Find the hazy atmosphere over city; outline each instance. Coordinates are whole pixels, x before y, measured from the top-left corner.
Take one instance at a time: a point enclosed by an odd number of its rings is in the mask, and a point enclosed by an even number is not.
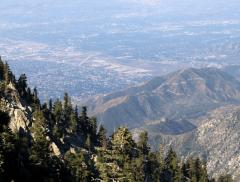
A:
[[[134,0],[117,0],[105,1],[93,0],[89,1],[81,0],[58,1],[48,0],[25,0],[21,1],[15,0],[3,0],[0,5],[0,50],[2,57],[8,61],[18,76],[21,72],[27,73],[31,87],[37,86],[40,91],[41,99],[61,97],[64,91],[68,91],[73,97],[79,98],[112,92],[142,82],[153,76],[162,75],[180,68],[209,66],[222,67],[228,65],[239,64],[239,59],[240,22],[239,18],[240,4],[239,0],[215,0],[211,1],[203,0],[158,0],[154,1]]]

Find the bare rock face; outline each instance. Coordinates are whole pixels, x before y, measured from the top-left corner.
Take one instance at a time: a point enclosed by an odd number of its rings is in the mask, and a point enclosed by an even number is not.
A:
[[[202,124],[199,126],[195,134],[197,139],[196,143],[202,147],[208,155],[208,166],[209,172],[216,176],[222,174],[231,173],[235,179],[240,179],[240,106],[226,106],[213,111],[207,118],[201,121]]]
[[[13,114],[10,114],[11,118],[10,127],[13,131],[19,130],[21,128],[25,130],[27,129],[27,127],[30,123],[26,117],[25,113],[21,110],[19,109],[14,109],[11,111],[9,112]]]
[[[20,99],[19,95],[17,91],[12,84],[9,84],[7,88],[7,92],[6,92],[5,96],[0,99],[0,109],[4,111],[9,113],[11,119],[10,122],[10,127],[12,130],[13,131],[19,131],[20,129],[27,130],[31,123],[30,115],[31,111],[31,108],[23,105]]]
[[[51,149],[54,154],[54,155],[59,156],[61,155],[60,149],[58,147],[53,141],[50,146]]]

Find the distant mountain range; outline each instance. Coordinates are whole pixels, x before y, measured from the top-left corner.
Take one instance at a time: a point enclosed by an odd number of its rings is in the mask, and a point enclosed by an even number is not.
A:
[[[107,128],[110,133],[118,126],[125,125],[131,128],[136,128],[145,126],[147,128],[152,128],[153,131],[171,134],[179,134],[193,129],[198,125],[196,118],[203,116],[209,111],[223,105],[240,103],[240,82],[236,79],[223,71],[213,68],[206,68],[198,69],[190,68],[177,71],[162,77],[157,77],[141,85],[104,96],[91,99],[86,102],[87,105],[91,114],[97,117],[100,122]]]

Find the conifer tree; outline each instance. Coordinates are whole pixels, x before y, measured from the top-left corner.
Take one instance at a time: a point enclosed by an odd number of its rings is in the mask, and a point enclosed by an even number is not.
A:
[[[34,140],[30,157],[33,162],[36,163],[40,164],[42,167],[42,165],[47,165],[46,162],[50,157],[50,153],[49,149],[50,143],[48,139],[46,138],[47,134],[47,122],[43,114],[40,110],[38,110],[33,113],[34,121],[31,131],[33,135]],[[46,167],[48,166],[44,166]]]
[[[179,164],[176,153],[174,152],[172,148],[169,149],[171,150],[169,150],[167,155],[165,159],[165,163],[164,176],[164,180],[174,182],[179,182],[181,179],[182,178],[180,169]]]
[[[85,107],[82,107],[82,110],[80,115],[79,124],[79,129],[83,131],[85,131],[85,133],[89,133],[90,128],[89,125],[89,117],[87,115],[87,107],[83,106]]]
[[[58,160],[54,160],[55,157],[52,156],[52,152],[50,149],[50,140],[48,136],[47,126],[47,122],[45,118],[43,113],[39,110],[38,110],[34,112],[33,117],[34,117],[34,121],[33,125],[31,129],[33,134],[33,143],[31,149],[30,161],[32,166],[32,172],[36,178],[37,177],[39,181],[58,181],[61,171],[60,165],[60,161]]]
[[[108,143],[106,135],[106,131],[105,128],[101,125],[100,124],[99,130],[97,135],[98,141],[99,146],[105,148],[106,150]]]
[[[160,170],[162,171],[163,170],[165,165],[164,156],[164,148],[161,144],[159,148],[159,149],[156,153],[156,157],[157,161],[159,164]]]
[[[68,94],[69,93],[64,93],[64,97],[63,104],[64,109],[66,110],[70,109],[68,108],[71,107],[71,100]]]
[[[132,134],[131,133],[128,129],[124,127],[120,127],[113,135],[113,139],[111,140],[113,151],[114,152],[117,154],[124,155],[122,156],[130,157],[134,156],[134,150],[136,147],[136,145],[132,138]]]
[[[10,80],[10,71],[8,63],[5,63],[4,66],[4,73],[3,77],[4,75],[4,81],[7,83],[5,84],[9,84]]]
[[[0,123],[1,121],[0,128],[0,180],[5,181],[10,181],[16,178],[16,173],[17,171],[15,161],[16,156],[15,145],[15,140],[14,136],[12,132],[8,126],[9,122],[10,122],[10,118],[8,114],[4,112],[0,111]],[[11,173],[8,172],[11,171]]]
[[[144,132],[140,133],[139,138],[137,145],[140,151],[141,155],[145,155],[144,156],[148,155],[150,148],[148,144],[148,134],[145,130]]]
[[[81,181],[85,182],[92,181],[92,180],[94,176],[93,172],[93,168],[91,159],[87,155],[80,151],[80,152],[73,153],[69,151],[65,154],[65,158],[67,164],[66,164],[69,169],[71,172],[72,180],[70,181]]]
[[[4,70],[3,72],[5,74],[3,75],[4,79],[6,85],[10,83],[11,81],[14,85],[16,82],[15,77],[12,73],[7,62],[6,64],[5,62],[4,67],[3,71]]]
[[[15,145],[16,155],[16,159],[13,160],[16,160],[15,165],[17,169],[17,180],[15,181],[31,181],[31,170],[29,157],[30,155],[31,139],[30,139],[28,134],[23,132],[18,132],[20,133],[16,133],[16,140]]]
[[[52,112],[53,108],[53,103],[52,99],[49,99],[48,108],[49,106],[49,111]]]
[[[17,88],[21,97],[25,97],[26,95],[27,90],[26,92],[27,88],[27,78],[25,74],[24,74],[20,75],[20,76],[17,83]]]
[[[33,100],[32,98],[33,102],[33,109],[37,109],[36,110],[40,108],[40,101],[38,97],[38,92],[36,86],[33,90]]]
[[[195,165],[194,165],[195,163],[193,158],[191,157],[183,164],[182,169],[184,181],[185,180],[193,181],[193,182],[197,180],[196,177]]]
[[[141,177],[142,176],[138,176],[138,177],[139,178],[135,179],[136,178],[136,174],[133,173],[133,170],[132,161],[127,161],[129,162],[124,162],[123,169],[123,176],[119,176],[119,181],[134,181],[136,180],[140,182],[141,181],[143,181],[144,182]]]
[[[0,58],[0,80],[1,82],[4,78],[4,64],[1,58],[1,55]]]
[[[77,117],[75,113],[71,113],[70,118],[69,129],[71,134],[76,134],[77,128],[78,117]]]
[[[97,144],[97,119],[95,117],[91,117],[93,118],[90,118],[88,125],[89,125],[89,131],[88,131],[90,135],[92,143],[95,145]]]
[[[206,163],[201,161],[198,157],[195,161],[196,178],[197,181],[200,182],[208,182],[208,178]]]
[[[91,151],[93,147],[92,140],[91,139],[91,135],[89,134],[88,133],[87,138],[85,144],[85,145],[89,152],[90,151]]]
[[[27,102],[27,103],[32,104],[32,93],[30,88],[28,86],[26,93],[26,97],[25,98]]]
[[[158,152],[152,152],[149,154],[148,161],[147,172],[149,173],[148,176],[148,181],[161,182],[162,177],[162,173],[163,167],[160,161],[159,162]]]
[[[148,157],[149,153],[148,138],[148,134],[145,130],[144,132],[140,133],[139,138],[137,144],[137,146],[139,150],[139,155],[138,159],[139,167],[139,171],[141,171],[144,181],[146,181],[150,178],[149,169],[149,162]]]
[[[63,111],[62,102],[58,99],[57,99],[54,104],[53,109],[53,113],[55,120],[55,122],[53,130],[53,135],[57,138],[62,138],[65,133],[65,129],[67,129],[63,126],[65,126],[64,122]]]

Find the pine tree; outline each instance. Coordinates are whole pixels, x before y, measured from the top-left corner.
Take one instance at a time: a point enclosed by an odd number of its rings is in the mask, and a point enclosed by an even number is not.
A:
[[[134,156],[136,145],[132,138],[132,134],[131,133],[128,129],[124,127],[120,127],[113,135],[113,137],[111,141],[113,150],[116,154],[119,154],[130,158]]]
[[[48,105],[50,113],[51,111],[52,113],[53,108],[53,104],[52,99],[50,99]]]
[[[83,106],[85,107],[82,107],[82,110],[80,115],[79,124],[79,130],[84,131],[86,135],[87,132],[88,134],[90,129],[89,124],[89,117],[87,115],[87,107]]]
[[[78,116],[77,117],[76,113],[72,113],[70,114],[70,118],[69,129],[71,134],[76,134],[77,130]]]
[[[164,176],[164,180],[174,182],[179,182],[181,179],[182,178],[180,169],[179,164],[176,153],[174,152],[172,148],[169,149],[171,150],[169,150],[167,155],[165,159],[165,163]]]
[[[42,165],[47,165],[46,162],[50,157],[50,153],[49,148],[50,144],[49,139],[48,141],[46,137],[47,135],[47,122],[43,114],[40,110],[36,110],[33,115],[34,121],[31,131],[33,135],[34,140],[33,145],[31,151],[31,155],[30,157],[33,162],[42,166]],[[48,166],[44,166],[46,167]]]
[[[71,100],[68,94],[69,93],[64,93],[64,97],[63,104],[64,109],[67,110],[70,106],[71,108]]]
[[[71,153],[69,150],[65,155],[65,157],[64,158],[67,164],[66,164],[70,171],[71,171],[72,179],[71,181],[79,181],[85,182],[92,181],[92,180],[94,176],[93,172],[93,167],[91,159],[87,155],[80,151],[81,152]]]
[[[91,135],[89,134],[88,133],[87,138],[85,144],[85,145],[88,150],[88,151],[92,151],[93,147],[92,140],[91,139]]]
[[[196,182],[197,178],[196,177],[195,162],[193,158],[192,157],[188,159],[185,164],[184,163],[182,167],[183,177],[184,179],[192,182]]]
[[[17,88],[19,93],[21,97],[26,97],[27,90],[26,92],[27,88],[27,78],[25,74],[24,74],[20,75],[20,76],[17,83]]]
[[[7,85],[11,82],[15,85],[16,84],[16,80],[14,75],[12,73],[7,62],[4,64],[4,66],[3,71],[4,69],[3,73],[3,77],[6,85]]]
[[[108,143],[106,135],[106,130],[105,129],[101,124],[97,135],[98,141],[99,146],[105,148],[106,150]]]
[[[134,178],[136,178],[136,174],[134,174],[133,170],[132,161],[126,161],[125,163],[124,161],[123,170],[123,176],[119,176],[119,181],[127,181],[125,182],[131,181],[129,182],[133,181],[144,182],[142,177],[140,176],[139,175],[137,179]]]
[[[159,164],[160,170],[162,171],[163,170],[165,165],[164,156],[164,148],[162,145],[158,148],[160,149],[156,152],[156,157],[157,161]]]
[[[117,162],[118,165],[122,168],[127,165],[128,166],[130,166],[131,163],[133,158],[138,155],[137,154],[136,143],[133,141],[131,132],[126,128],[122,127],[120,127],[113,135],[111,142],[112,144],[112,153]]]
[[[149,162],[148,157],[149,153],[148,138],[148,134],[145,130],[144,132],[140,133],[139,138],[137,144],[137,146],[139,150],[139,155],[138,159],[139,167],[139,171],[141,171],[144,181],[148,180],[150,177],[149,171],[148,167],[149,169],[149,164],[148,164]]]
[[[32,96],[33,98],[31,90],[28,86],[26,93],[26,97],[25,98],[28,104],[32,104],[33,100],[32,102]]]
[[[195,162],[196,178],[197,182],[208,182],[208,176],[206,167],[206,163],[201,161],[198,157],[195,161]]]
[[[71,118],[71,114],[73,113],[72,105],[71,104],[71,100],[67,93],[64,94],[63,109],[64,124],[64,128],[69,128],[71,123],[70,124],[71,120],[70,122]]]
[[[0,80],[1,82],[4,78],[4,64],[1,58],[1,55],[0,58]]]
[[[161,162],[159,162],[158,155],[158,153],[156,152],[152,152],[149,154],[148,161],[147,172],[149,173],[148,176],[148,181],[161,182],[162,174],[162,172],[163,166],[161,166]]]
[[[40,108],[40,101],[38,97],[38,92],[36,86],[33,90],[33,99],[32,97],[33,103],[33,109],[37,110],[38,109]]]
[[[2,73],[4,73],[3,77],[4,75],[4,80],[6,84],[9,84],[11,78],[10,77],[10,71],[8,63],[5,63],[4,66],[4,72]]]
[[[64,121],[63,111],[62,102],[58,99],[57,99],[54,104],[53,109],[53,113],[55,120],[55,122],[53,130],[53,134],[55,137],[56,138],[61,138],[63,137],[65,133],[65,129],[67,129],[63,126],[65,126]]]
[[[148,181],[148,175],[146,173],[146,163],[143,157],[139,157],[137,158],[134,160],[133,160],[135,164],[134,168],[135,180],[136,181],[141,181],[139,182],[143,181],[142,182]]]
[[[50,140],[48,136],[47,126],[47,122],[45,118],[43,113],[39,110],[36,110],[33,115],[34,121],[33,125],[31,129],[33,136],[33,141],[31,149],[30,161],[32,166],[32,172],[36,178],[37,177],[39,181],[59,181],[60,172],[58,171],[61,171],[60,166],[60,161],[56,160],[53,159],[56,158],[52,156],[52,152],[50,149]]]
[[[91,117],[88,124],[89,126],[89,133],[91,137],[91,140],[94,145],[97,145],[97,120],[94,116],[92,119]]]
[[[144,156],[148,155],[150,148],[148,144],[148,134],[145,130],[144,132],[140,133],[139,138],[137,145],[140,151],[141,155],[145,155]]]
[[[31,181],[31,170],[29,157],[30,156],[30,152],[31,140],[27,134],[22,132],[16,134],[16,141],[15,145],[16,155],[16,160],[15,164],[17,168],[17,180],[15,181]]]
[[[7,113],[0,111],[0,123],[1,121],[0,130],[0,180],[5,181],[10,181],[16,178],[16,173],[17,171],[15,161],[16,163],[16,159],[15,140],[14,136],[8,125],[10,121],[10,117],[9,117],[8,113]],[[11,171],[11,173],[8,172]]]

